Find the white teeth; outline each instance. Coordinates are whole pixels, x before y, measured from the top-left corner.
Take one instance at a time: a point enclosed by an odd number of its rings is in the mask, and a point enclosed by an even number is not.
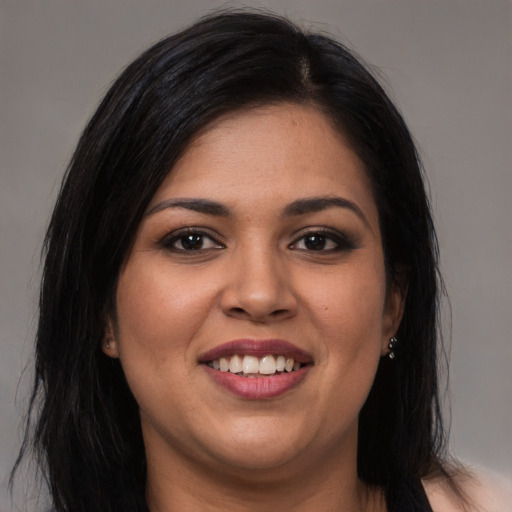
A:
[[[259,366],[259,370],[260,374],[268,375],[273,374],[276,372],[276,363],[275,358],[271,355],[267,355],[269,356],[264,356],[261,360]]]
[[[244,374],[257,374],[260,370],[260,363],[258,358],[254,356],[245,355],[243,358],[242,365],[242,369]]]
[[[275,356],[269,354],[261,358],[249,355],[242,356],[234,355],[230,358],[223,357],[207,362],[208,366],[220,371],[240,374],[249,377],[255,377],[258,375],[273,375],[277,372],[281,373],[285,371],[290,372],[299,370],[303,365],[299,362],[295,362],[293,358],[287,358],[281,355]]]
[[[229,361],[225,358],[220,358],[219,361],[219,365],[220,371],[227,372],[229,369]],[[214,364],[215,366],[215,363]]]
[[[242,360],[239,355],[235,355],[231,357],[229,364],[229,371],[232,373],[237,373],[242,371]]]

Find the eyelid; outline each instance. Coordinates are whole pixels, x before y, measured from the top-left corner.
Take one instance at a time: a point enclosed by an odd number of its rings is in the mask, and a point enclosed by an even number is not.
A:
[[[317,235],[333,240],[337,245],[337,247],[333,249],[329,249],[322,251],[313,251],[316,252],[331,252],[355,249],[357,245],[354,237],[336,229],[323,226],[311,226],[309,227],[303,228],[293,234],[293,240],[288,247],[292,249],[294,245],[298,244],[298,242],[308,236]],[[306,251],[309,249],[295,249]]]
[[[207,228],[201,227],[189,226],[177,229],[163,236],[158,243],[163,248],[167,250],[174,250],[177,252],[199,252],[208,250],[225,248],[225,244],[219,241],[220,235]],[[191,251],[181,250],[173,247],[173,244],[181,238],[188,235],[196,235],[208,238],[213,241],[216,246],[204,249],[199,249],[196,251]]]

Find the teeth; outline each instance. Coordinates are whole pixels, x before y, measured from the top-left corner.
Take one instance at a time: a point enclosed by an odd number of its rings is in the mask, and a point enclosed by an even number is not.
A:
[[[275,358],[271,355],[270,355],[263,357],[260,362],[259,371],[261,374],[268,375],[274,374],[276,371],[276,363]]]
[[[260,365],[259,360],[258,358],[253,356],[245,355],[243,359],[242,365],[242,369],[244,374],[257,374],[260,370]]]
[[[293,358],[285,358],[283,355],[275,356],[269,354],[261,358],[248,355],[242,357],[238,355],[234,355],[230,358],[223,357],[206,363],[211,367],[217,370],[234,373],[249,377],[255,377],[258,375],[271,375],[278,373],[297,371],[303,365],[299,362],[295,362]]]
[[[220,371],[227,372],[229,369],[229,361],[225,358],[220,358],[219,361],[219,365]],[[214,368],[215,366],[215,361],[214,363]]]
[[[235,355],[231,357],[229,365],[229,371],[232,373],[238,373],[242,371],[242,360],[239,355]]]

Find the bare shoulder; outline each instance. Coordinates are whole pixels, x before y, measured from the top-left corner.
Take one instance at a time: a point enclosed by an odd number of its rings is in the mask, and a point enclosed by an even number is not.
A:
[[[485,470],[465,470],[454,476],[454,482],[462,494],[462,498],[445,479],[437,478],[423,481],[424,486],[434,512],[512,512],[512,476],[505,476]]]

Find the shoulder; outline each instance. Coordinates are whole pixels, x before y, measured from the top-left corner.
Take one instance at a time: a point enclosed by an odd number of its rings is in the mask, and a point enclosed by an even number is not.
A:
[[[440,478],[424,480],[424,487],[434,512],[512,512],[512,475],[506,476],[497,474],[487,470],[477,469],[479,470],[463,470],[452,478],[456,488],[460,491],[461,495],[456,492],[454,487],[445,479]]]

